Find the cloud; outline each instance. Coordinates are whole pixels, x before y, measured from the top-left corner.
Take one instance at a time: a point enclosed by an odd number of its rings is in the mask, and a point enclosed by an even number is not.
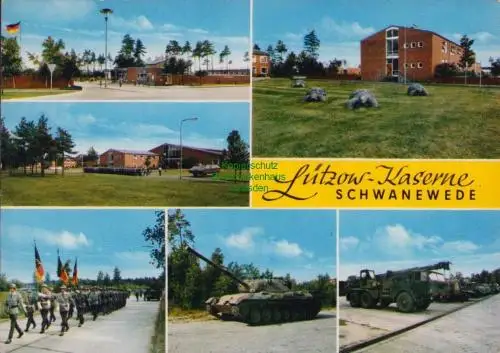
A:
[[[375,32],[375,29],[372,27],[363,27],[357,22],[347,23],[349,22],[343,22],[341,23],[337,22],[331,18],[325,17],[321,22],[321,26],[325,31],[337,34],[342,37],[364,37],[371,34]]]
[[[142,251],[129,251],[125,252],[116,252],[114,255],[119,259],[129,261],[143,262],[146,261],[146,262],[150,260],[150,255],[148,252]]]
[[[165,31],[177,31],[181,29],[182,28],[178,26],[173,24],[168,23],[161,26],[161,29]]]
[[[117,16],[110,16],[109,23],[110,27],[116,29],[124,30],[125,29],[139,31],[139,32],[153,30],[154,28],[153,24],[149,20],[146,16],[142,15],[129,19],[125,19],[121,17]]]
[[[26,241],[28,238],[43,242],[50,245],[55,245],[64,249],[76,249],[82,247],[90,247],[91,242],[84,233],[73,233],[65,230],[57,231],[53,231],[39,228],[35,228],[27,226],[18,225],[16,226],[12,226],[7,229],[7,233],[10,238],[21,241]]]
[[[374,240],[376,245],[388,253],[397,254],[405,256],[410,252],[416,249],[419,250],[430,247],[434,247],[442,241],[441,237],[433,236],[425,236],[411,231],[399,224],[394,225],[388,225],[375,231]]]
[[[444,252],[455,253],[457,252],[462,253],[471,253],[478,250],[480,247],[472,242],[470,241],[453,241],[451,242],[447,242],[443,244],[442,243],[441,250],[442,250],[446,251]]]
[[[348,250],[348,249],[356,247],[359,243],[359,239],[355,237],[351,236],[346,236],[348,237],[342,237],[339,239],[339,243],[341,250]]]
[[[230,234],[227,238],[224,239],[226,246],[242,250],[250,250],[254,249],[255,245],[255,237],[263,234],[263,229],[256,227],[250,227],[242,229],[239,233]]]
[[[98,120],[91,114],[85,114],[77,116],[76,121],[77,119],[78,124],[83,125],[90,125],[96,122]]]
[[[304,251],[297,243],[291,243],[285,239],[279,241],[273,242],[273,251],[280,256],[292,258],[303,256],[310,258],[314,255],[309,252]]]
[[[478,32],[470,36],[473,39],[475,39],[481,42],[487,42],[496,37],[492,34],[488,32]]]
[[[197,28],[191,28],[193,29],[188,29],[188,32],[200,34],[207,34],[210,32],[208,31],[203,29]]]
[[[33,17],[50,19],[52,21],[60,21],[69,22],[76,19],[77,20],[83,18],[88,14],[96,11],[96,3],[92,0],[80,0],[76,1],[60,0],[47,0],[43,1],[37,0],[25,0],[21,1],[9,1],[9,11],[14,15],[22,15],[23,18]]]

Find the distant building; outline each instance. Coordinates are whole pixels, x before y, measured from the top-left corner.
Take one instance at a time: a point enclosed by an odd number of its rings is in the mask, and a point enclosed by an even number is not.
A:
[[[146,167],[146,161],[149,158],[150,163],[149,167],[154,169],[158,167],[159,163],[159,156],[153,152],[147,151],[126,150],[110,149],[105,152],[101,154],[99,158],[100,166],[106,167],[123,168],[139,168]]]
[[[436,66],[443,63],[458,64],[462,55],[463,51],[459,44],[437,33],[412,27],[390,26],[361,40],[361,75],[363,80],[380,80],[385,77],[404,78],[406,68],[406,76],[408,80],[425,80],[433,78]]]
[[[67,157],[64,161],[64,167],[65,169],[70,168],[75,168],[77,165],[77,160],[75,158]]]
[[[250,73],[248,69],[215,69],[213,70],[208,70],[207,73],[210,76],[248,76]]]
[[[258,77],[262,77],[269,76],[271,67],[270,55],[266,52],[258,50],[253,50],[252,55],[252,75]]]
[[[182,151],[183,167],[189,167],[200,163],[203,164],[215,164],[220,165],[222,160],[223,154],[223,150],[191,147],[187,146],[182,146]],[[164,168],[177,168],[180,161],[180,145],[166,143],[149,150],[155,154],[161,156],[160,161],[160,165]]]

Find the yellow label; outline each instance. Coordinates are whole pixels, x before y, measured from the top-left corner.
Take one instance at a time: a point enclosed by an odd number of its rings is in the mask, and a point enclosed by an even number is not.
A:
[[[500,208],[500,161],[412,160],[319,160],[252,159],[250,188],[253,207],[269,207],[282,208],[291,207],[318,208],[322,207],[387,208]]]

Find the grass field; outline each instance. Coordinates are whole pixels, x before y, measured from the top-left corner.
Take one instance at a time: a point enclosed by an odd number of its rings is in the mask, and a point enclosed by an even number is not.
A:
[[[430,95],[426,97],[407,97],[406,86],[394,83],[322,81],[306,80],[307,87],[322,87],[327,91],[328,101],[323,103],[304,103],[303,99],[307,90],[302,88],[290,88],[290,79],[273,79],[253,82],[253,155],[263,157],[333,157],[392,158],[500,158],[500,89],[488,88],[433,85],[426,86]],[[365,87],[374,93],[381,106],[376,109],[347,110],[344,105],[353,90]]]
[[[240,190],[246,183],[218,182],[205,178],[200,180],[186,179],[180,180],[170,173],[162,173],[162,177],[155,175],[140,177],[99,174],[68,173],[63,177],[59,175],[33,176],[11,176],[1,175],[2,206],[157,206],[161,207],[172,206],[242,206],[247,207],[249,203],[249,194]]]
[[[56,95],[74,92],[69,90],[60,90],[56,89],[52,90],[48,89],[4,89],[4,93],[0,97],[2,100],[6,100],[20,98],[30,98],[35,97],[52,95]]]

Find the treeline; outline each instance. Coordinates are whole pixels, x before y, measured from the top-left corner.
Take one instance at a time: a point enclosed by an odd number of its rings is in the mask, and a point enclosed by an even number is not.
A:
[[[484,270],[477,274],[472,273],[470,277],[465,277],[461,272],[457,272],[449,276],[453,279],[456,279],[464,282],[471,281],[469,282],[486,283],[496,283],[500,284],[500,268],[490,271]]]
[[[269,45],[265,51],[268,53],[271,61],[271,66],[270,75],[276,77],[284,77],[297,74],[315,76],[325,76],[339,73],[340,66],[346,65],[346,61],[335,58],[326,63],[319,61],[319,53],[321,42],[314,29],[305,35],[303,39],[303,50],[298,53],[289,50],[285,43],[279,39],[275,45]],[[261,47],[257,44],[254,44],[253,51],[262,51]]]
[[[189,221],[180,209],[168,212],[168,240],[169,250],[167,262],[169,276],[168,285],[168,298],[172,305],[186,309],[205,308],[204,302],[209,298],[238,292],[238,283],[212,265],[202,266],[199,259],[187,250],[186,245],[194,248],[195,236],[191,230]],[[299,283],[288,273],[283,279],[292,290],[305,290],[314,291],[322,300],[325,306],[335,306],[335,286],[329,275],[319,275],[317,279],[303,283]],[[225,263],[221,248],[215,248],[209,258],[214,263],[225,267],[238,278],[242,280],[257,279],[271,279],[275,276],[270,268],[263,271],[259,270],[253,263],[247,264],[240,264],[236,262]]]

